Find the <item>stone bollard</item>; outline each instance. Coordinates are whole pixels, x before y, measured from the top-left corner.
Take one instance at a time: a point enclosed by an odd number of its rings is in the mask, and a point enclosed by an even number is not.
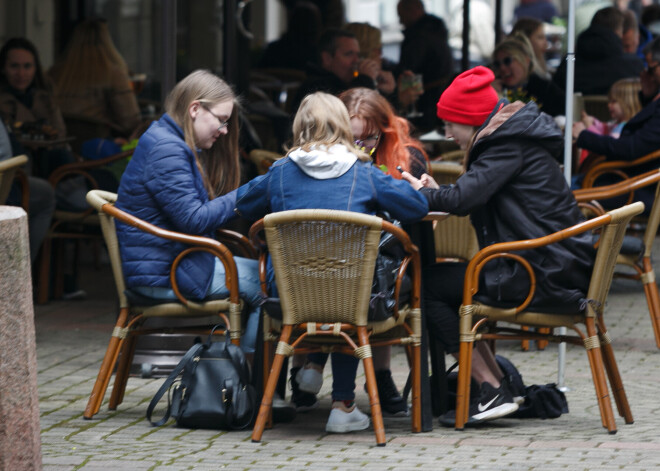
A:
[[[28,235],[27,216],[23,209],[16,207],[0,206],[0,471],[29,470],[42,470],[37,374],[36,344]]]

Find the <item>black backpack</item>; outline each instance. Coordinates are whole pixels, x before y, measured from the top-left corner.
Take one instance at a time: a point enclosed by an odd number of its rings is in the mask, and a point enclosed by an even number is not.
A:
[[[568,413],[568,405],[564,393],[557,388],[555,383],[551,383],[543,385],[537,385],[525,386],[521,375],[515,366],[506,358],[496,354],[496,360],[510,386],[511,392],[514,396],[523,396],[525,401],[511,417],[520,418],[556,418],[562,415],[562,413]]]
[[[500,355],[496,355],[496,361],[509,385],[513,396],[523,396],[525,401],[516,412],[508,417],[519,418],[556,418],[569,411],[565,394],[557,388],[555,382],[544,385],[537,385],[525,386],[521,374],[510,360]],[[447,379],[448,409],[455,409],[457,382],[457,373],[453,371],[457,366],[456,362],[447,372],[446,381]],[[470,401],[477,400],[479,393],[479,385],[471,378]]]

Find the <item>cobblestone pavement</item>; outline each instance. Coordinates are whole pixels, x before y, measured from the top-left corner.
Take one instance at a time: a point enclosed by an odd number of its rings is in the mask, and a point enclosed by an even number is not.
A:
[[[446,470],[480,469],[487,470],[647,470],[660,469],[659,406],[654,402],[660,395],[660,351],[656,349],[642,287],[631,281],[615,281],[605,315],[636,423],[629,426],[617,417],[618,433],[610,436],[602,427],[585,350],[569,346],[567,350],[566,383],[570,412],[556,419],[502,419],[482,427],[459,432],[439,426],[436,420],[432,432],[412,434],[408,418],[385,418],[387,447],[376,447],[372,430],[344,435],[326,435],[324,428],[330,406],[329,391],[331,380],[327,367],[320,408],[266,431],[260,444],[250,443],[250,431],[223,432],[179,429],[171,424],[155,429],[143,417],[148,403],[163,379],[130,378],[124,400],[116,411],[108,411],[106,402],[93,420],[83,420],[82,414],[108,342],[115,315],[114,286],[107,266],[98,271],[91,268],[84,273],[83,286],[90,295],[86,301],[55,302],[35,308],[38,357],[38,375],[44,470],[239,470],[283,469],[302,470],[405,470],[409,469]],[[557,347],[551,345],[544,351],[521,352],[518,343],[500,343],[497,350],[517,365],[526,384],[543,384],[556,381]],[[403,352],[394,348],[393,373],[397,384],[403,385],[407,369]],[[366,412],[369,404],[362,388],[364,377],[360,367],[357,383],[358,405]]]

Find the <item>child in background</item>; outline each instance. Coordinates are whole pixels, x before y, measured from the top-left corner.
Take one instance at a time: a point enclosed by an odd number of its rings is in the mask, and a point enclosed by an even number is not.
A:
[[[641,89],[640,78],[629,78],[616,81],[611,87],[608,94],[609,101],[608,106],[609,112],[612,120],[606,123],[604,123],[582,111],[582,122],[575,125],[583,125],[585,129],[599,135],[608,135],[615,138],[619,137],[622,129],[628,120],[635,115],[641,110],[641,104],[638,96]],[[586,150],[583,150],[580,157],[580,165],[590,152]]]

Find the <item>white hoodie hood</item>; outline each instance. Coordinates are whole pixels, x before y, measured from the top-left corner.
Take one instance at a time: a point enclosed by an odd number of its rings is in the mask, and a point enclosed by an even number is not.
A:
[[[288,154],[289,158],[306,174],[311,177],[317,179],[328,179],[340,177],[344,174],[354,165],[357,160],[357,156],[350,151],[343,144],[336,144],[328,149],[323,146],[306,151],[301,148],[297,148]]]

